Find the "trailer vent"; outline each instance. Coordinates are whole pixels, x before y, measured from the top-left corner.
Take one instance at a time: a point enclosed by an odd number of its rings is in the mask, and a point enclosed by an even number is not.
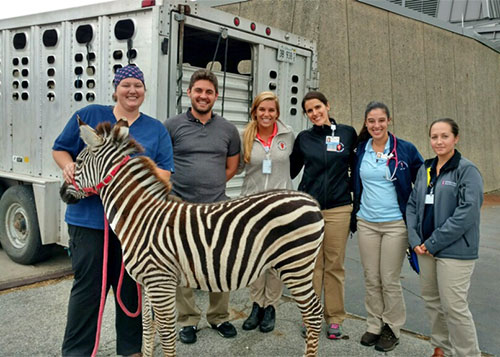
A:
[[[91,42],[93,38],[93,29],[91,25],[87,24],[88,25],[81,25],[77,27],[76,34],[75,34],[77,42],[81,44],[86,44]]]
[[[114,30],[115,37],[119,40],[127,40],[133,37],[135,31],[135,27],[134,22],[130,19],[124,19],[126,20],[121,20],[116,23]]]
[[[20,50],[25,48],[27,43],[26,33],[18,33],[14,35],[13,41],[13,45],[16,50]]]
[[[53,47],[57,45],[58,39],[58,34],[56,30],[54,29],[49,29],[51,30],[46,30],[43,34],[42,40],[45,47]]]

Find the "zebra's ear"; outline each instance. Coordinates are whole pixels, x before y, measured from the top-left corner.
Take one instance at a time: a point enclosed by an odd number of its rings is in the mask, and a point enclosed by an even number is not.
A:
[[[88,125],[82,122],[80,125],[80,136],[85,143],[90,147],[94,147],[99,145],[103,143],[103,138],[97,134],[95,130]]]
[[[113,134],[114,138],[117,142],[121,142],[129,136],[129,129],[128,122],[126,119],[122,118],[118,120],[113,129]]]

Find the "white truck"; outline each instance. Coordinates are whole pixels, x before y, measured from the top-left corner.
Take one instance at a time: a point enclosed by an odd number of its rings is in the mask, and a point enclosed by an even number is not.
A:
[[[197,68],[210,68],[218,75],[221,94],[213,109],[241,128],[248,122],[251,101],[259,91],[270,90],[279,95],[282,120],[297,132],[306,127],[301,108],[301,99],[307,91],[318,87],[316,44],[302,37],[186,0],[122,0],[70,9],[0,20],[0,243],[11,259],[21,264],[32,264],[45,258],[50,244],[68,245],[68,237],[64,217],[65,207],[59,197],[61,172],[52,159],[51,146],[74,111],[91,103],[112,104],[114,70],[130,63],[136,63],[145,73],[147,93],[141,111],[161,120],[185,110],[189,105],[186,90],[190,76]],[[228,183],[228,196],[238,195],[242,177],[236,177]]]

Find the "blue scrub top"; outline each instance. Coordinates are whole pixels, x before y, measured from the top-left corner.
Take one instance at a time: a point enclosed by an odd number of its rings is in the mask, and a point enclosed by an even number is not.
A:
[[[139,117],[132,125],[129,130],[131,136],[143,147],[145,151],[142,155],[147,156],[153,160],[159,168],[174,172],[173,152],[171,140],[169,133],[160,121],[151,117],[141,113]],[[80,132],[77,117],[78,114],[82,121],[94,128],[96,128],[99,123],[104,122],[116,123],[116,119],[114,115],[112,106],[95,105],[91,105],[77,111],[70,119],[61,133],[56,139],[52,149],[58,151],[65,151],[69,153],[74,161],[80,152],[86,145],[80,137]],[[69,224],[88,228],[99,229],[104,229],[104,210],[99,196],[91,196],[82,200],[75,204],[68,205],[66,210],[65,221]]]

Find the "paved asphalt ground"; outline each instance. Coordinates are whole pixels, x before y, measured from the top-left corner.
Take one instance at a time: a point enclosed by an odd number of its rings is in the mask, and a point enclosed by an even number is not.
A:
[[[21,267],[9,261],[0,248],[0,356],[60,356],[60,346],[64,330],[67,304],[71,283],[70,277],[55,279],[22,287],[7,289],[18,281],[29,283],[36,279],[36,275],[50,277],[67,273],[69,261],[61,252],[51,261],[39,264],[35,267]],[[218,356],[300,356],[303,352],[303,340],[300,336],[299,329],[301,321],[299,312],[294,303],[287,296],[283,297],[277,310],[276,330],[266,335],[257,331],[242,331],[241,326],[251,308],[247,289],[231,293],[231,318],[238,331],[238,336],[233,339],[223,339],[202,320],[197,343],[193,345],[177,344],[177,355]],[[500,334],[498,326],[500,319],[500,236],[500,199],[484,205],[482,212],[480,257],[473,276],[469,297],[471,310],[475,319],[481,349],[485,355],[500,355]],[[319,356],[376,356],[385,354],[360,345],[359,340],[365,329],[364,289],[362,269],[360,263],[356,236],[348,242],[346,261],[346,309],[350,314],[343,326],[350,339],[331,341],[322,333],[319,350]],[[430,332],[419,290],[418,277],[404,262],[402,278],[407,309],[407,322],[398,347],[387,355],[398,356],[431,356],[432,350],[426,338]],[[108,296],[98,356],[115,356],[114,307],[112,296]],[[207,293],[197,291],[197,301],[205,310],[207,305]],[[155,356],[162,355],[157,340]]]

